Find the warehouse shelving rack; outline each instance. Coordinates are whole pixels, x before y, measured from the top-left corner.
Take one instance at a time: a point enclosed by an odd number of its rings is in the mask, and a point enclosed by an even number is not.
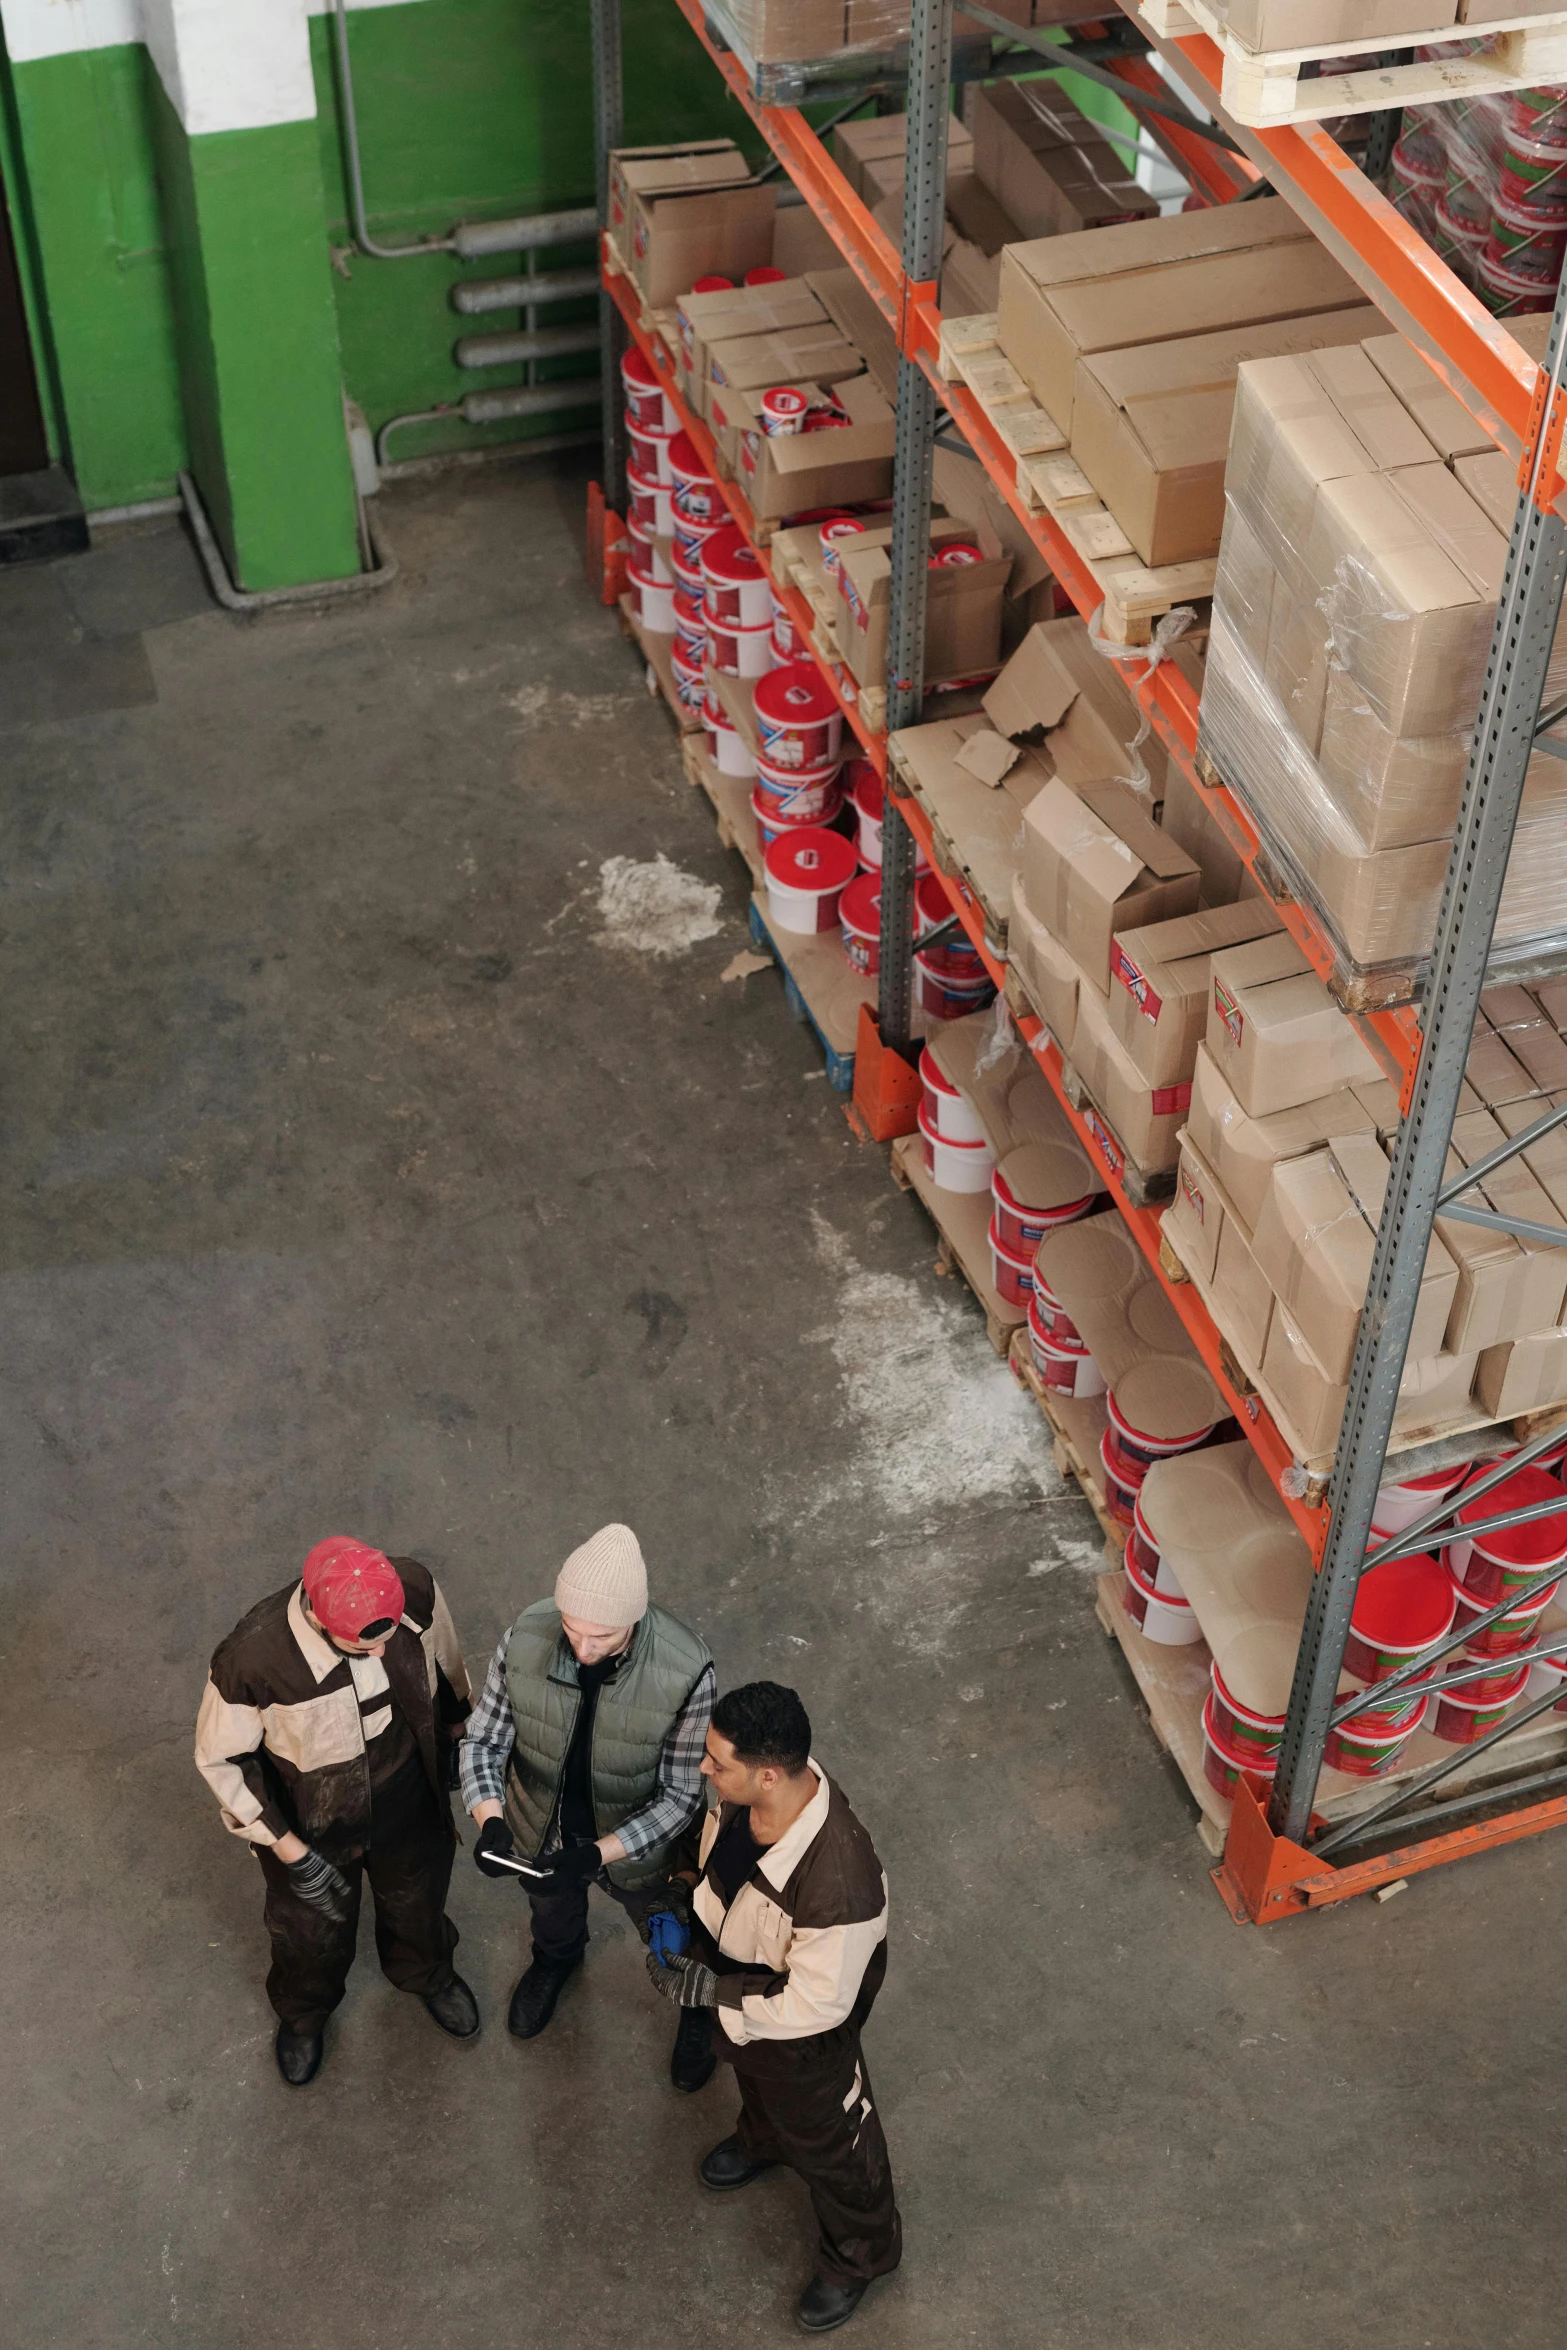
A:
[[[1087,53],[1137,98],[1159,99],[1150,126],[1208,201],[1232,201],[1264,178],[1304,219],[1490,435],[1518,458],[1520,492],[1481,707],[1420,1007],[1351,1008],[1363,1035],[1399,1087],[1403,1114],[1326,1504],[1300,1494],[1289,1447],[1256,1397],[1240,1391],[1202,1302],[1160,1264],[1157,1214],[1131,1200],[1099,1134],[1066,1098],[1060,1054],[1041,1024],[1023,1017],[1021,1028],[1127,1222],[1311,1546],[1316,1565],[1277,1776],[1266,1808],[1242,1786],[1215,1881],[1237,1919],[1267,1923],[1567,1821],[1567,1761],[1409,1812],[1440,1780],[1469,1772],[1482,1749],[1464,1749],[1330,1834],[1312,1812],[1357,1586],[1368,1564],[1441,1542],[1445,1511],[1436,1509],[1398,1541],[1367,1551],[1427,1245],[1437,1213],[1553,1239],[1460,1199],[1480,1174],[1446,1181],[1448,1147],[1530,752],[1559,714],[1540,708],[1567,572],[1562,445],[1567,416],[1567,292],[1560,293],[1544,365],[1532,363],[1321,129],[1245,130],[1222,115],[1216,44],[1139,27],[1167,74],[1111,39]],[[937,293],[950,99],[952,0],[913,0],[907,82],[909,133],[903,249],[897,254],[797,109],[763,103],[696,0],[677,0],[714,65],[890,323],[899,353],[887,730],[919,721],[932,451],[944,408],[1086,619],[1100,603],[1098,584],[1050,516],[1029,512],[1017,496],[1016,462],[971,393],[941,379]],[[884,816],[880,1019],[863,1035],[857,1097],[907,1090],[914,846],[933,847],[918,806],[888,794]],[[1249,813],[1198,754],[1196,696],[1172,663],[1158,661],[1135,686],[1150,721],[1319,973],[1335,977],[1334,949],[1306,910],[1282,892]],[[605,394],[616,384],[623,335],[633,335],[673,387],[667,358],[605,238]],[[592,0],[601,208],[608,148],[619,134],[619,0]],[[1561,1451],[1565,1436],[1551,1431],[1466,1490],[1476,1500],[1525,1461]],[[956,916],[1002,981],[962,882],[942,874]],[[604,490],[610,512],[621,506],[623,452],[607,409]],[[1073,54],[995,18],[992,30],[1059,69]],[[847,698],[845,711],[865,754],[886,777],[886,742]],[[1196,101],[1208,123],[1172,124],[1166,109],[1172,86]],[[1508,1144],[1510,1157],[1564,1118],[1564,1108]],[[1547,1710],[1548,1697],[1505,1722],[1501,1736]],[[1428,1835],[1422,1831],[1481,1810],[1490,1816]],[[712,452],[697,420],[682,412],[700,450]],[[1516,1510],[1465,1529],[1518,1522]],[[1446,1643],[1453,1652],[1489,1618]]]

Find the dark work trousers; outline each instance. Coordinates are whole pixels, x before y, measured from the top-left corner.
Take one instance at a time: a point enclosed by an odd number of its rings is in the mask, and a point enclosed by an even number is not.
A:
[[[742,2105],[736,2133],[739,2149],[750,2161],[779,2161],[794,2170],[809,2190],[819,2230],[816,2274],[839,2285],[863,2284],[896,2268],[901,2258],[901,2232],[886,2142],[861,2048],[861,2030],[884,1972],[884,1956],[878,1951],[850,2018],[830,2032],[794,2040],[762,2040],[736,2046],[715,2019],[713,2047],[735,2070]]]
[[[533,1957],[555,1964],[570,1964],[583,1957],[588,1941],[589,1886],[584,1883],[553,1891],[537,1892],[525,1887],[530,1909]],[[659,1905],[661,1885],[629,1890],[617,1886],[602,1869],[592,1881],[625,1911],[640,1932],[649,1910]]]
[[[273,1950],[266,1990],[276,2013],[290,2032],[316,2034],[343,1997],[355,1949],[362,1885],[367,1877],[374,1905],[376,1946],[383,1974],[399,1989],[424,1996],[444,1986],[453,1976],[451,1957],[459,1935],[444,1911],[455,1847],[448,1822],[441,1817],[426,1784],[427,1801],[401,1817],[383,1842],[374,1835],[362,1860],[336,1862],[351,1886],[350,1915],[337,1925],[298,1899],[286,1868],[264,1848],[258,1848],[267,1889],[264,1915]]]

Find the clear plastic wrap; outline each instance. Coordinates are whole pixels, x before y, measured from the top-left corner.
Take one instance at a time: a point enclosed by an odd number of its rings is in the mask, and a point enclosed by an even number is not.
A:
[[[1551,308],[1567,245],[1567,90],[1549,87],[1406,109],[1388,177],[1388,195],[1459,278],[1499,316]],[[1418,53],[1430,57],[1464,54],[1469,44],[1443,44]]]
[[[856,53],[896,52],[910,37],[912,0],[708,0],[706,14],[752,68],[823,64]],[[992,12],[1020,26],[1049,25],[1073,20],[1081,11],[1062,0],[985,0]],[[991,34],[957,9],[953,22],[955,40],[988,43]]]

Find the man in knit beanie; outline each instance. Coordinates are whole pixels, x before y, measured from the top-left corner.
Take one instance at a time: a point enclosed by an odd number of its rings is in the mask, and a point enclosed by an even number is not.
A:
[[[557,1575],[554,1596],[525,1608],[494,1653],[479,1704],[469,1719],[460,1755],[463,1798],[480,1831],[474,1858],[483,1872],[523,1883],[531,1907],[532,1957],[509,2002],[509,2029],[529,2040],[547,2027],[565,1982],[582,1961],[588,1937],[588,1890],[595,1882],[642,1927],[654,1907],[689,1915],[688,1889],[670,1879],[676,1848],[703,1808],[701,1766],[715,1694],[714,1664],[705,1643],[667,1611],[649,1602],[646,1568],[636,1535],[625,1525],[609,1524],[571,1553]],[[703,2011],[682,2011],[671,2066],[675,2087],[695,2091],[714,2070],[709,2020]]]

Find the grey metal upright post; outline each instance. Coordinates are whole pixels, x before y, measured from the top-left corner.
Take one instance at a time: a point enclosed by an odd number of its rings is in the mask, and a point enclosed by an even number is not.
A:
[[[1269,1812],[1275,1833],[1303,1843],[1309,1826],[1356,1593],[1398,1398],[1399,1387],[1497,915],[1567,574],[1567,525],[1535,504],[1543,426],[1534,465],[1516,514],[1456,831],[1442,896],[1422,1017],[1423,1036],[1411,1107],[1400,1128],[1351,1370],[1348,1397],[1330,1490],[1330,1524],[1324,1560],[1310,1596]],[[1567,290],[1559,288],[1547,355],[1544,415],[1550,417],[1563,368]]]
[[[609,214],[609,153],[623,143],[623,81],[620,0],[590,0],[592,46],[597,216],[601,232],[607,226]],[[599,297],[600,319],[603,493],[609,506],[618,514],[624,511],[626,447],[620,367],[627,340],[623,321],[613,299],[601,288]]]
[[[919,722],[923,698],[925,614],[933,456],[937,409],[934,388],[918,365],[899,354],[887,678],[887,732]],[[952,0],[913,0],[908,78],[905,202],[902,262],[906,280],[916,285],[937,280],[942,254],[951,76]],[[879,1013],[882,1042],[902,1054],[909,1050],[912,1013],[912,908],[915,843],[890,794],[884,808],[880,920]]]

